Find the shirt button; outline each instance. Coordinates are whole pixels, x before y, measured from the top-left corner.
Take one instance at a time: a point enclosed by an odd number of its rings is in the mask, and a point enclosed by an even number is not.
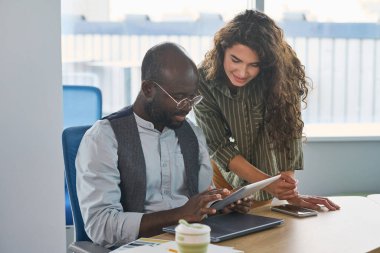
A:
[[[165,161],[162,165],[163,167],[167,167],[167,163]]]

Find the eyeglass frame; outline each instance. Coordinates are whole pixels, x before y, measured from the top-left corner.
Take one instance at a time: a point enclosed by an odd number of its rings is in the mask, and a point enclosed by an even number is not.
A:
[[[180,110],[186,107],[187,106],[192,107],[200,102],[203,98],[203,96],[201,95],[197,95],[193,98],[191,99],[187,97],[179,101],[179,102],[174,98],[159,84],[155,81],[151,80],[147,80],[145,81],[149,81],[155,84],[156,85],[167,95],[176,103],[176,108]],[[185,104],[181,107],[178,106],[182,103],[184,103]],[[188,105],[184,102],[187,101]]]

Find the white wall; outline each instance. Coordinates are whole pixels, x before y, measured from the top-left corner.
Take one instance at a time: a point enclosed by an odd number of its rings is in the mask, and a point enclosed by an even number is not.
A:
[[[370,141],[366,138],[354,140],[345,140],[343,138],[340,140],[309,141],[304,146],[304,159],[305,163],[304,170],[296,172],[296,176],[299,181],[299,191],[303,194],[314,194],[330,196],[332,195],[353,194],[380,193],[380,138],[374,138]]]
[[[60,46],[60,0],[0,0],[0,138],[0,252],[56,252],[61,253],[65,252],[64,190],[63,163],[61,147],[62,112]]]

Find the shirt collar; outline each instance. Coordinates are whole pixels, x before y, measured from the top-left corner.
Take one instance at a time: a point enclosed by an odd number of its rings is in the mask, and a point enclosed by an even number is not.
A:
[[[135,112],[134,114],[136,121],[137,125],[144,128],[152,130],[156,129],[154,127],[154,124],[152,122],[145,120],[137,115]]]
[[[170,132],[171,129],[170,128],[164,127],[163,131],[161,132],[158,130],[154,128],[154,124],[152,122],[145,120],[137,115],[135,112],[134,114],[136,121],[137,125],[142,128],[152,131],[162,134],[167,133],[165,132]]]

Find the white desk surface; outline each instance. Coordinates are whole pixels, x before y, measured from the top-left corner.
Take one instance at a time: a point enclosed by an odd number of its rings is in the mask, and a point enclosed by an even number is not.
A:
[[[370,194],[372,195],[368,195],[367,198],[368,198],[376,203],[380,205],[380,194]]]

